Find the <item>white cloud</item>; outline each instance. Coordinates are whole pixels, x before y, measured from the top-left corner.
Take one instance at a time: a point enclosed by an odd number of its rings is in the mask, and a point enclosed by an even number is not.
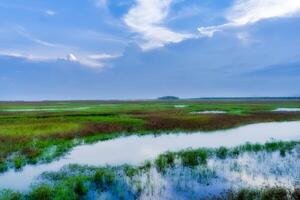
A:
[[[300,0],[236,0],[233,6],[229,10],[226,16],[228,23],[222,25],[206,27],[201,27],[197,30],[204,36],[212,37],[215,32],[220,31],[227,28],[234,27],[243,26],[251,24],[267,19],[274,18],[291,17],[300,12]]]
[[[51,16],[52,16],[56,15],[56,12],[52,10],[46,10],[45,13],[46,15]]]
[[[92,54],[94,55],[89,55],[89,58],[96,60],[103,60],[112,59],[120,57],[119,55],[102,54]]]
[[[172,0],[137,0],[135,6],[132,7],[124,18],[126,25],[130,27],[133,31],[141,35],[143,41],[141,44],[142,50],[147,50],[159,47],[163,47],[165,44],[172,43],[177,43],[182,41],[186,39],[194,37],[192,34],[180,33],[174,32],[162,24],[168,15]]]
[[[71,53],[67,55],[66,60],[73,62],[78,60],[76,56],[73,54]]]

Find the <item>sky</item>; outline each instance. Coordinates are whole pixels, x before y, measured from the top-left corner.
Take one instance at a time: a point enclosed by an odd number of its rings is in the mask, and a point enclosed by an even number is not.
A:
[[[65,100],[106,99],[147,99],[170,95],[186,98],[207,97],[245,97],[300,96],[300,0],[153,0],[63,0],[0,0],[0,100]]]

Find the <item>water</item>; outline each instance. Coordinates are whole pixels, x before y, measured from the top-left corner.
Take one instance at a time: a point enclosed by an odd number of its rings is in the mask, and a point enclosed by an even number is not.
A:
[[[191,112],[191,114],[225,114],[228,112],[224,111],[213,110],[211,111],[203,111]]]
[[[260,189],[266,187],[283,187],[292,191],[295,187],[299,187],[300,175],[299,171],[300,161],[300,145],[296,145],[293,149],[286,152],[283,156],[279,151],[269,152],[265,151],[253,152],[245,152],[233,157],[228,157],[225,159],[220,159],[215,156],[209,158],[206,165],[200,165],[192,167],[187,167],[181,164],[181,159],[177,158],[174,165],[165,167],[163,172],[157,171],[157,168],[153,165],[149,168],[141,170],[133,176],[127,176],[124,172],[124,167],[110,168],[106,168],[116,175],[113,184],[104,192],[90,188],[90,194],[87,199],[111,199],[115,200],[120,199],[138,199],[142,200],[153,199],[164,199],[169,200],[178,199],[217,199],[215,197],[225,197],[220,199],[225,199],[226,193],[230,191],[237,191],[244,188]],[[45,174],[42,177],[42,183],[54,183],[57,185],[63,180],[62,173],[68,177],[73,175],[80,176],[88,174],[94,174],[87,168],[66,167],[57,173]]]
[[[28,165],[24,167],[22,171],[18,171],[10,170],[0,176],[0,188],[7,188],[23,190],[27,189],[34,180],[42,173],[46,171],[56,171],[66,165],[71,164],[92,165],[96,166],[111,165],[130,164],[134,165],[139,164],[145,161],[154,159],[160,154],[167,151],[177,151],[189,148],[198,148],[202,147],[215,148],[222,146],[231,147],[240,145],[247,142],[254,143],[264,143],[272,139],[284,141],[300,141],[300,122],[273,122],[271,123],[262,123],[244,126],[227,130],[221,130],[210,132],[205,132],[169,134],[165,134],[157,136],[150,135],[142,136],[128,136],[106,141],[102,141],[91,145],[84,145],[78,146],[73,149],[64,157],[58,160],[48,164]]]
[[[280,156],[280,152],[274,152],[270,153],[266,152],[250,153],[244,153],[236,158],[228,158],[224,160],[215,158],[209,159],[207,165],[194,168],[179,166],[168,168],[164,174],[158,173],[154,168],[147,174],[140,174],[149,178],[145,180],[141,177],[135,178],[142,181],[142,187],[146,188],[140,199],[208,199],[214,196],[220,196],[224,192],[232,190],[236,191],[242,188],[285,187],[283,188],[292,189],[296,186],[299,186],[300,177],[299,168],[300,162],[299,158],[300,154],[300,146],[297,146],[293,151],[284,157]],[[146,192],[150,190],[152,192]]]
[[[178,108],[184,108],[189,106],[187,105],[176,105],[173,107]]]
[[[276,112],[300,112],[300,108],[278,108],[272,111]]]

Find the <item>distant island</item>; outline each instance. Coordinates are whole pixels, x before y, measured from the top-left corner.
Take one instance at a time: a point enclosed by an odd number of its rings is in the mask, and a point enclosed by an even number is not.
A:
[[[164,97],[159,97],[158,100],[178,100],[181,98],[174,96],[162,96]]]

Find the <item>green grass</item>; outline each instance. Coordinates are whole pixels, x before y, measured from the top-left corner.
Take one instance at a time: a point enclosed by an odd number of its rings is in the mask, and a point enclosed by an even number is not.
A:
[[[53,122],[49,122],[47,123],[38,123],[28,124],[24,123],[10,124],[1,125],[0,128],[0,135],[3,137],[7,137],[14,136],[19,137],[17,136],[27,137],[46,136],[50,135],[54,133],[65,133],[73,131],[77,131],[81,129],[82,125],[77,123],[65,123]]]

